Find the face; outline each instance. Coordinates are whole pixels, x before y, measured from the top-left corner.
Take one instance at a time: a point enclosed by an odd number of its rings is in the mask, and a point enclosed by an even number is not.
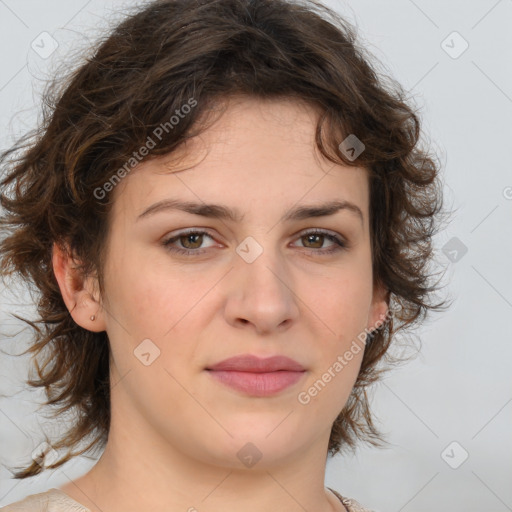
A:
[[[262,453],[260,468],[296,458],[313,447],[326,451],[332,424],[346,403],[360,367],[364,349],[350,350],[358,336],[386,314],[386,303],[381,292],[373,289],[369,223],[369,187],[365,169],[332,164],[320,155],[313,140],[318,112],[311,106],[291,100],[264,101],[245,98],[231,99],[219,120],[185,147],[180,159],[162,157],[140,164],[115,188],[105,272],[105,292],[101,319],[110,339],[116,385],[112,390],[112,407],[160,441],[190,458],[228,467],[241,467],[241,455]],[[336,203],[341,207],[318,217],[304,209]],[[194,203],[199,206],[184,212],[176,203]],[[165,201],[174,201],[175,208],[165,207]],[[241,355],[234,363],[218,364]]]

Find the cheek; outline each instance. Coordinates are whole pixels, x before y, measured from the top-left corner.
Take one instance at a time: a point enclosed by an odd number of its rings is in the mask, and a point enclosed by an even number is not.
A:
[[[171,328],[180,310],[186,296],[190,294],[190,288],[180,281],[178,272],[171,273],[168,268],[162,268],[162,260],[157,261],[149,254],[135,244],[129,246],[121,241],[119,236],[112,238],[112,249],[106,271],[105,281],[108,297],[108,308],[115,320],[122,324],[134,337],[147,336],[151,334],[156,337]]]
[[[328,334],[312,333],[313,344],[312,351],[318,356],[311,377],[302,389],[303,393],[301,404],[307,403],[310,411],[314,411],[320,416],[328,416],[333,421],[346,403],[358,375],[364,353],[364,332],[367,322],[372,289],[370,279],[362,272],[354,272],[349,276],[334,278],[324,281],[323,286],[318,288],[312,300],[314,313],[322,320],[317,323],[318,329]],[[321,350],[317,349],[321,342]]]
[[[302,288],[304,292],[309,289],[314,291],[307,295],[305,302],[316,316],[324,322],[326,328],[335,339],[337,344],[345,342],[355,336],[366,327],[367,320],[372,296],[371,274],[364,268],[359,269],[355,267],[342,273],[332,272],[329,276],[322,279],[322,283],[312,286],[310,278],[305,278]]]
[[[139,364],[133,355],[143,341],[149,339],[157,347],[153,349],[158,355],[154,365],[162,365],[170,370],[181,374],[186,366],[183,361],[192,361],[196,349],[195,342],[201,333],[201,328],[208,320],[210,310],[204,310],[211,298],[208,294],[220,277],[211,273],[201,273],[175,265],[172,267],[160,259],[157,261],[139,256],[135,250],[131,255],[127,253],[122,259],[110,268],[108,288],[109,302],[109,317],[108,334],[112,344],[112,350],[116,363],[125,370]]]

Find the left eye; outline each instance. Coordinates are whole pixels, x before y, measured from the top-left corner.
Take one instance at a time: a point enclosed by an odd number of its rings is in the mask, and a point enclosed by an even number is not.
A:
[[[190,255],[196,255],[204,253],[207,249],[201,248],[202,243],[205,236],[213,240],[213,238],[208,232],[199,230],[190,230],[178,234],[162,242],[163,245],[171,252]],[[298,240],[306,240],[306,243],[313,244],[313,248],[306,248],[310,252],[320,254],[328,254],[342,250],[347,248],[347,244],[340,236],[321,230],[316,230],[302,233]],[[319,249],[324,243],[326,239],[334,243],[328,249]],[[177,247],[172,244],[178,241],[184,248]]]
[[[322,240],[319,245],[322,246],[325,239],[329,240],[337,244],[339,248],[341,247],[345,247],[344,243],[338,236],[326,233],[322,231],[315,231],[303,234],[299,237],[299,240],[305,239],[309,241],[306,243],[315,243],[311,241],[316,238],[316,240],[320,239]],[[333,248],[328,251],[322,251],[325,252],[333,252]],[[314,248],[318,248],[318,241],[316,247]]]

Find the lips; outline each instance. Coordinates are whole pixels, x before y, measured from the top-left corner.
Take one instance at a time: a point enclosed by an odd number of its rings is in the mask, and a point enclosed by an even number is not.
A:
[[[259,358],[248,354],[246,355],[236,356],[225,360],[212,366],[207,368],[208,370],[219,371],[233,371],[257,373],[262,373],[280,371],[304,371],[304,368],[297,362],[292,359],[285,356],[275,356],[267,358]]]
[[[306,369],[296,361],[285,356],[275,356],[267,358],[260,358],[247,354],[229,358],[205,369],[217,381],[246,395],[262,397],[274,395],[297,383],[305,375]]]

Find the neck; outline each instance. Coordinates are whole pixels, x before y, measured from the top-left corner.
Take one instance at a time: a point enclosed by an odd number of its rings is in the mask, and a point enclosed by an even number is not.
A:
[[[239,463],[225,461],[207,460],[203,453],[185,453],[158,434],[158,428],[144,422],[144,414],[131,413],[117,399],[113,399],[111,422],[108,441],[103,454],[94,467],[82,477],[61,487],[68,495],[94,512],[138,512],[143,509],[158,512],[198,512],[205,510],[212,512],[241,509],[245,512],[277,511],[302,512],[309,510],[320,512],[330,512],[346,510],[337,497],[324,486],[327,447],[329,432],[325,432],[311,445],[301,452],[273,459],[270,453],[263,453],[261,459],[251,467],[245,467]],[[125,418],[134,418],[129,423]]]

